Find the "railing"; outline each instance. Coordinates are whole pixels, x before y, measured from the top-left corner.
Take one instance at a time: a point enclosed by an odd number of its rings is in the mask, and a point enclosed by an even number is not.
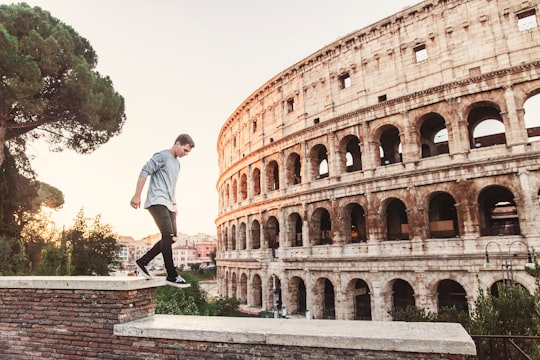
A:
[[[540,352],[540,336],[523,336],[501,335],[471,335],[471,336],[475,343],[477,351],[477,355],[476,359],[481,360],[529,360],[538,359],[538,352]],[[536,355],[533,353],[536,348]]]

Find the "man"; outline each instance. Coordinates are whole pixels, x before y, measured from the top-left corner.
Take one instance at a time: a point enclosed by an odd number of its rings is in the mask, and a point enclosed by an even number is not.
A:
[[[176,139],[173,146],[169,149],[163,150],[154,154],[148,162],[143,166],[138,179],[135,192],[131,200],[131,206],[137,210],[141,204],[141,194],[148,176],[150,176],[150,181],[144,206],[151,214],[161,234],[161,239],[144,255],[135,262],[140,273],[147,278],[152,278],[146,267],[149,262],[161,252],[167,273],[166,282],[170,285],[178,287],[187,287],[186,281],[177,273],[172,254],[172,244],[175,240],[177,235],[176,219],[177,211],[175,192],[180,166],[178,159],[189,154],[195,145],[191,137],[186,134],[181,134]]]

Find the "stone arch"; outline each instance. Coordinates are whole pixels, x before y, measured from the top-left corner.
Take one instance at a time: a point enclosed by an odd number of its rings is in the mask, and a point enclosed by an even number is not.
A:
[[[269,216],[266,222],[264,229],[265,234],[265,238],[267,242],[268,248],[273,250],[273,255],[275,258],[277,254],[277,250],[279,247],[279,234],[280,230],[279,226],[279,222],[275,216]]]
[[[273,274],[268,280],[267,285],[267,303],[271,305],[268,310],[276,310],[281,313],[282,303],[282,297],[281,280],[277,275]]]
[[[357,136],[352,134],[344,137],[340,142],[338,147],[339,159],[339,169],[340,173],[351,172],[362,170],[362,158],[361,154],[360,141]]]
[[[332,224],[331,219],[329,211],[325,208],[319,206],[313,213],[311,217],[310,226],[310,239],[312,245],[325,245],[332,244],[332,232],[331,234]]]
[[[416,306],[415,295],[413,288],[408,282],[402,279],[396,279],[392,281],[392,310],[404,310],[411,305],[412,307]]]
[[[231,233],[230,246],[230,250],[237,250],[236,233],[236,226],[234,223],[231,227]]]
[[[345,243],[358,243],[367,241],[367,235],[366,214],[363,207],[357,203],[348,203],[343,209],[343,215],[342,215],[344,227],[344,231]]]
[[[293,276],[288,283],[289,287],[288,292],[289,299],[287,305],[288,312],[291,314],[304,315],[307,309],[306,294],[306,287],[303,279],[297,276]]]
[[[313,288],[313,294],[314,302],[313,317],[320,319],[335,319],[335,291],[333,283],[326,277],[322,277],[317,279]]]
[[[528,143],[540,141],[540,116],[537,115],[540,113],[540,89],[537,89],[533,92],[532,92],[524,103],[523,107],[524,109],[524,123],[527,133],[527,139]]]
[[[408,219],[407,213],[407,209],[403,201],[399,199],[395,198],[390,198],[385,200],[383,204],[386,223],[386,240],[409,240]]]
[[[254,274],[253,276],[251,289],[252,287],[252,299],[251,304],[255,307],[262,308],[262,301],[263,297],[262,288],[262,283],[261,278],[258,274]]]
[[[260,225],[259,221],[255,219],[255,220],[252,221],[251,226],[251,249],[260,249],[261,245],[260,229]]]
[[[286,245],[293,247],[299,247],[303,246],[303,242],[302,233],[303,222],[302,218],[299,213],[293,211],[288,217],[288,234],[287,232],[288,244]]]
[[[226,207],[230,206],[231,202],[230,201],[230,185],[227,181],[227,184],[225,186],[225,205]]]
[[[235,178],[232,183],[232,194],[233,196],[232,203],[235,204],[238,202],[238,186],[237,181]]]
[[[501,114],[500,106],[488,101],[483,101],[470,105],[467,117],[468,131],[470,144],[470,148],[472,149],[491,146],[501,144],[506,144],[505,126]]]
[[[376,133],[381,134],[378,138],[377,137],[380,151],[380,164],[384,166],[384,165],[388,165],[402,162],[402,142],[400,136],[400,131],[398,127],[394,125],[387,124],[382,126]]]
[[[322,144],[316,144],[311,150],[309,154],[309,158],[311,166],[311,179],[317,180],[328,177],[329,175],[328,152],[326,146]]]
[[[356,320],[372,320],[371,303],[371,292],[368,284],[362,279],[355,278],[350,280],[346,288],[347,303],[350,303],[349,310],[349,314],[348,318]]]
[[[252,188],[253,194],[254,196],[262,194],[261,193],[261,182],[260,169],[256,167],[252,172]]]
[[[229,236],[228,232],[229,230],[228,226],[224,226],[222,230],[223,232],[223,240],[222,238],[224,250],[229,250],[230,248],[229,240]]]
[[[449,152],[448,132],[445,119],[438,113],[431,112],[420,117],[418,123],[420,136],[421,156],[423,158],[431,157],[442,154],[448,154]]]
[[[242,272],[241,277],[240,275],[239,288],[240,286],[239,297],[238,295],[241,304],[247,304],[247,287],[248,289],[247,280],[248,279],[246,273]]]
[[[273,160],[272,160],[267,164],[266,169],[266,192],[277,190],[280,188],[279,179],[279,167],[277,161]]]
[[[448,279],[444,279],[439,282],[437,286],[437,308],[439,312],[444,308],[450,308],[454,307],[458,311],[462,311],[468,313],[469,309],[467,298],[467,294],[464,288],[461,284],[456,281]]]
[[[480,227],[480,236],[506,235],[520,235],[521,233],[518,212],[513,193],[508,188],[497,185],[492,185],[481,190],[478,197],[478,207]]]
[[[451,238],[459,236],[459,226],[457,212],[455,207],[456,201],[449,193],[440,191],[431,194],[428,207],[428,238]]]
[[[301,159],[300,155],[295,152],[291,152],[287,158],[286,163],[286,177],[287,185],[296,185],[302,182]]]
[[[232,272],[230,282],[231,280],[231,297],[233,297],[238,298],[237,289],[237,277],[236,272]]]
[[[240,250],[244,250],[247,248],[246,245],[247,232],[246,228],[246,224],[245,222],[241,222],[239,227],[238,234],[238,249]]]
[[[242,173],[240,177],[240,200],[246,200],[248,196],[248,192],[247,175],[244,173]]]

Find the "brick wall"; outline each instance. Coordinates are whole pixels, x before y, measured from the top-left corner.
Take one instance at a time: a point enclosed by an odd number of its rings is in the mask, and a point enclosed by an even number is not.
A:
[[[366,338],[351,343],[350,329],[343,329],[341,336],[326,336],[325,331],[336,331],[330,327],[341,323],[331,321],[309,322],[314,325],[319,324],[320,330],[311,329],[313,340],[320,344],[313,346],[305,346],[309,327],[297,326],[309,321],[268,319],[192,317],[154,315],[157,287],[165,284],[162,280],[143,280],[139,278],[61,277],[56,278],[42,277],[29,278],[15,277],[0,277],[0,358],[7,359],[211,359],[275,359],[356,359],[360,358],[383,359],[464,359],[463,347],[452,343],[448,351],[415,351],[407,348],[399,349],[399,341],[393,341],[370,348],[358,348]],[[343,326],[366,326],[364,322],[343,321]],[[409,339],[408,344],[419,344],[419,349],[425,349],[420,339]],[[321,334],[328,340],[321,343],[316,334]],[[409,336],[419,327],[415,326],[403,336]],[[464,347],[471,346],[475,349],[471,339]],[[457,354],[448,353],[454,351],[461,352]]]

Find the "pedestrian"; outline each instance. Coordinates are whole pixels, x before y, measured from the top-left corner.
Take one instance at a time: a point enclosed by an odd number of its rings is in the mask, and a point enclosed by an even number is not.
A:
[[[173,147],[161,151],[154,154],[142,168],[137,181],[135,193],[132,198],[130,205],[137,210],[141,205],[141,194],[147,179],[150,175],[150,180],[144,206],[151,214],[161,234],[161,239],[149,251],[135,262],[139,272],[148,279],[152,277],[146,267],[158,254],[162,254],[167,274],[166,283],[173,286],[180,287],[189,286],[183,278],[177,273],[172,254],[172,244],[176,241],[177,231],[176,219],[177,213],[177,206],[175,190],[180,168],[179,158],[188,155],[195,145],[190,135],[182,134],[176,138]]]

